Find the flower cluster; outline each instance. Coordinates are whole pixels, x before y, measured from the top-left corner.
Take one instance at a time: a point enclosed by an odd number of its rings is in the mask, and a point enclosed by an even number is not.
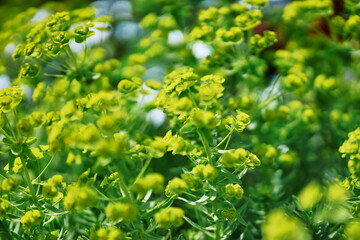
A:
[[[91,8],[71,9],[75,6],[88,4],[81,0],[74,4],[57,2],[23,11],[19,0],[0,8],[0,157],[3,163],[0,173],[0,236],[6,239],[102,239],[106,240],[131,239],[306,239],[358,239],[360,216],[359,183],[360,175],[359,84],[357,80],[360,76],[359,38],[360,8],[356,0],[346,0],[339,3],[328,0],[290,1],[281,11],[267,0],[246,0],[237,2],[185,0],[181,1],[143,0],[93,3]],[[340,159],[339,152],[347,161],[347,168]]]

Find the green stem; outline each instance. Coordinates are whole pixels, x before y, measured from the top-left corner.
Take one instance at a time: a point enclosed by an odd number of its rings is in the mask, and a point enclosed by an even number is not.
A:
[[[150,165],[152,158],[153,157],[149,156],[145,163],[140,172],[136,178],[133,184],[134,184],[141,178],[148,167]]]
[[[198,108],[197,104],[193,95],[190,91],[186,92],[188,93],[188,95],[193,103],[196,109],[197,108]]]
[[[234,130],[232,128],[231,130],[227,135],[215,148],[217,148],[221,146],[226,140],[227,138],[228,140],[229,136],[230,138]]]
[[[49,57],[49,61],[53,61],[58,64],[63,68],[65,69],[69,69],[70,67],[65,61],[64,63],[52,56],[47,56]]]
[[[33,183],[35,183],[41,176],[48,168],[52,162],[56,154],[57,153],[55,153],[50,160],[43,170],[39,174],[32,182]]]
[[[282,91],[280,93],[269,99],[264,101],[265,102],[263,102],[258,106],[260,109],[265,107],[269,105],[272,101],[276,100],[282,96],[284,96],[282,95],[286,92]]]
[[[15,139],[16,141],[17,139],[17,138],[13,129],[10,123],[10,122],[7,117],[6,114],[3,114],[4,118],[10,129],[12,134]]]
[[[44,76],[52,77],[57,78],[61,78],[65,76],[66,75],[58,74],[52,74],[44,73]]]
[[[96,188],[95,187],[96,192],[101,196],[104,198],[102,200],[114,202],[114,199],[111,199],[108,197],[106,195]]]
[[[1,128],[0,127],[0,132],[8,139],[12,142],[15,143],[15,142],[12,138],[12,137],[7,134],[6,131]]]
[[[14,114],[15,122],[18,122],[19,120],[17,110],[15,107],[13,111]]]
[[[203,135],[200,130],[197,130],[198,134],[200,138],[206,153],[209,163],[210,163],[213,165],[215,164],[212,162],[211,153],[210,149],[209,144],[206,139]]]
[[[84,66],[84,63],[87,58],[87,48],[86,41],[85,39],[84,46],[84,57],[82,63]]]
[[[65,49],[64,49],[66,54],[73,62],[75,66],[76,69],[77,67],[77,62],[76,58],[71,49],[68,45],[67,45]]]
[[[38,59],[43,63],[48,65],[54,69],[59,71],[62,72],[66,72],[66,71],[59,63],[59,66],[58,66],[54,64],[49,61],[46,61],[40,58]]]
[[[271,90],[269,91],[268,95],[264,101],[267,101],[271,96],[277,84],[280,79],[280,75],[278,75],[275,81],[272,86]]]
[[[20,157],[22,164],[22,165],[24,172],[27,184],[29,188],[29,189],[34,201],[34,203],[38,204],[34,188],[32,182],[31,183],[29,172],[26,165],[26,162],[23,155],[21,155]]]
[[[9,227],[6,221],[6,219],[4,219],[0,221],[0,225],[1,225],[5,232],[4,232],[6,235],[8,239],[13,239],[9,229]]]
[[[250,56],[250,41],[252,34],[252,30],[250,29],[246,31],[246,40],[247,50],[246,59],[248,60]]]
[[[43,223],[42,223],[39,228],[40,235],[40,239],[43,240],[45,240],[45,234],[43,230]]]
[[[230,135],[225,146],[224,150],[226,150],[228,148],[232,135]]]
[[[157,210],[162,208],[166,205],[171,205],[173,202],[175,198],[175,196],[173,196],[164,200],[163,201],[144,213],[141,217],[143,218],[147,216],[151,216],[153,212],[157,211]]]
[[[199,136],[205,149],[206,154],[209,162],[209,164],[210,162],[213,166],[214,164],[211,157],[211,153],[210,149],[209,144],[204,136],[200,130],[197,130]],[[219,220],[217,220],[216,225],[215,234],[215,238],[216,240],[220,240],[220,224]],[[216,213],[217,209],[217,205],[216,198],[212,203],[213,211],[214,215]]]
[[[215,233],[215,238],[216,240],[220,240],[220,229],[221,227],[219,219],[216,220]],[[217,207],[217,204],[216,199],[212,202],[213,212],[216,213],[218,205]]]
[[[118,181],[120,189],[120,190],[126,199],[131,200],[129,201],[133,201],[132,197],[129,190],[126,185],[125,183],[122,175],[120,175],[119,178],[119,183]]]

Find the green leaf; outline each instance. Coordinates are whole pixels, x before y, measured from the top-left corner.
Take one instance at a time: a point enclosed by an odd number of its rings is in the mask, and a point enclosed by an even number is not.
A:
[[[213,142],[212,136],[210,130],[205,128],[202,128],[198,129],[199,133],[203,136],[209,145],[211,145]]]
[[[236,221],[234,222],[224,230],[223,237],[223,239],[231,239],[229,238],[238,228],[238,224]]]
[[[205,196],[206,198],[202,198],[196,201],[191,201],[181,197],[177,197],[179,198],[177,199],[185,202],[190,205],[196,206],[197,205],[205,205],[209,202],[205,200],[208,200],[209,198],[209,197],[204,195],[203,197]]]
[[[35,137],[29,137],[26,141],[25,143],[29,145],[31,145],[37,141],[37,138]]]
[[[247,226],[248,225],[246,221],[238,214],[237,215],[237,219],[242,225]]]
[[[169,198],[158,204],[152,208],[146,211],[146,213],[145,213],[140,217],[143,218],[147,218],[153,215],[156,211],[162,209],[160,208],[165,208],[169,206],[173,203],[174,199],[174,197],[170,197],[172,198]]]
[[[13,144],[11,149],[11,153],[16,156],[19,156],[23,151],[23,146],[18,144]]]
[[[18,234],[14,232],[11,232],[12,237],[14,237],[18,240],[23,240],[23,237]]]
[[[53,212],[58,214],[62,214],[63,212],[63,210],[55,208],[55,207],[50,204],[46,202],[44,205],[45,208]],[[51,214],[46,214],[49,215]]]
[[[2,140],[3,142],[11,145],[14,143],[7,138],[5,136]]]
[[[193,227],[197,229],[202,232],[208,236],[213,239],[214,237],[215,236],[207,231],[207,230],[196,223],[194,222],[190,219],[185,216],[182,218],[187,222]]]
[[[30,150],[27,146],[24,150],[25,155],[30,159],[28,160],[35,161],[37,160],[37,158],[31,150]]]
[[[242,182],[238,177],[234,175],[229,171],[226,169],[222,167],[220,171],[220,175],[221,175],[229,180],[233,183],[237,183],[241,185],[242,183]]]
[[[9,153],[9,159],[8,157],[9,165],[9,172],[13,172],[12,171],[14,164],[16,156],[11,153]]]
[[[243,215],[243,212],[244,214],[248,206],[249,202],[249,198],[248,197],[246,201],[237,211],[239,215]]]
[[[196,129],[194,125],[190,122],[189,122],[187,123],[186,123],[180,128],[179,133],[182,134],[192,132],[194,132],[195,128]]]

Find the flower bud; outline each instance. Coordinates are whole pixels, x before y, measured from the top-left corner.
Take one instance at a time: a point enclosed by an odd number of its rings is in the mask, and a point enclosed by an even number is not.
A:
[[[50,183],[46,183],[43,185],[42,192],[43,196],[46,198],[55,198],[58,194],[59,193],[57,188],[54,184]]]
[[[18,178],[17,180],[15,177],[10,177],[4,180],[3,181],[1,185],[2,190],[4,193],[8,193],[12,192],[16,190],[19,184]]]
[[[204,167],[203,172],[204,179],[205,179],[209,181],[213,181],[217,176],[217,170],[212,165],[208,164]]]
[[[21,218],[21,222],[23,226],[24,229],[29,229],[34,226],[36,226],[40,224],[43,218],[43,213],[36,209],[34,209],[25,213],[25,215]]]
[[[196,110],[191,114],[191,118],[194,124],[198,127],[204,127],[210,129],[211,129],[215,128],[218,122],[217,118],[215,117],[214,113],[208,111],[200,110]]]
[[[87,186],[81,186],[73,185],[71,186],[70,186],[65,197],[64,198],[64,202],[65,208],[69,211],[80,211],[87,207],[95,206],[98,200],[96,192],[89,187]]]
[[[0,218],[5,217],[7,212],[11,207],[11,206],[10,202],[2,198],[0,198]]]
[[[168,184],[165,190],[166,195],[169,196],[174,195],[172,194],[179,195],[180,195],[186,191],[188,187],[185,181],[177,177],[174,178],[168,182]]]
[[[302,189],[299,195],[299,200],[298,205],[302,210],[306,210],[310,209],[321,200],[322,196],[322,192],[321,185],[315,182],[311,182],[313,183],[309,183],[306,187]]]
[[[183,179],[190,190],[195,191],[196,191],[202,188],[203,186],[202,180],[194,176],[194,174],[190,173],[184,173],[182,174],[181,175],[182,180]]]
[[[8,96],[1,96],[0,99],[0,111],[6,113],[12,110],[13,106],[13,101],[12,97]]]
[[[124,94],[128,94],[134,92],[139,86],[136,82],[125,79],[119,82],[117,87],[120,92]]]
[[[45,120],[45,114],[41,112],[32,112],[31,116],[30,117],[30,121],[32,125],[34,128],[39,127],[44,124]]]
[[[138,213],[138,209],[136,205],[132,203],[109,203],[105,209],[105,212],[107,217],[111,222],[115,222],[121,219],[125,221],[132,221],[136,219]]]
[[[31,123],[30,119],[23,119],[19,121],[18,120],[17,127],[17,128],[20,134],[27,136],[29,136],[33,131],[33,127]]]
[[[203,171],[205,167],[205,165],[201,164],[196,166],[192,169],[192,173],[193,173],[195,177],[202,179],[204,178]]]
[[[155,215],[155,219],[161,228],[168,228],[173,225],[173,226],[178,227],[182,225],[183,223],[183,217],[185,214],[184,210],[180,209],[182,208],[173,207],[169,207],[161,210],[157,213]]]

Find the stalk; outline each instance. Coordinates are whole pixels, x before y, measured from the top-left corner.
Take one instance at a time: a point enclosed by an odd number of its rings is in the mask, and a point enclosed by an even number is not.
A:
[[[122,193],[125,197],[127,199],[131,201],[133,201],[132,197],[129,190],[126,185],[125,183],[122,175],[120,175],[119,180],[119,186]]]
[[[217,219],[215,229],[215,238],[216,240],[220,240],[220,229],[221,227],[219,219]],[[213,202],[212,201],[213,212],[215,213],[217,210],[217,203],[215,198]]]
[[[211,153],[210,149],[209,144],[206,139],[201,132],[202,131],[197,130],[199,131],[197,131],[202,143],[204,148],[205,148],[205,150],[209,163],[211,163],[213,166],[214,164],[211,158]]]
[[[234,130],[233,129],[224,137],[226,138],[222,138],[224,139],[215,147],[217,148],[221,146],[228,138],[231,138],[231,136]]]
[[[28,171],[24,157],[25,156],[20,156],[21,161],[25,176],[28,187],[29,187],[30,193],[32,195],[34,203],[36,203],[38,206],[38,203],[35,192],[33,185],[30,179],[29,171]]]
[[[198,134],[202,142],[203,146],[205,149],[206,154],[209,162],[210,163],[213,165],[214,165],[214,161],[213,163],[211,156],[211,153],[208,141],[206,139],[202,133],[202,132],[198,130]],[[220,228],[221,228],[219,219],[217,219],[215,229],[215,238],[216,240],[220,240]],[[217,210],[217,204],[216,197],[212,203],[213,213],[215,214]]]
[[[1,128],[0,127],[0,132],[8,139],[12,142],[15,143],[11,136],[9,136],[6,132],[6,131]]]
[[[14,136],[15,140],[17,140],[17,138],[13,129],[8,118],[7,118],[6,114],[3,114],[4,118],[10,129],[13,136]]]

